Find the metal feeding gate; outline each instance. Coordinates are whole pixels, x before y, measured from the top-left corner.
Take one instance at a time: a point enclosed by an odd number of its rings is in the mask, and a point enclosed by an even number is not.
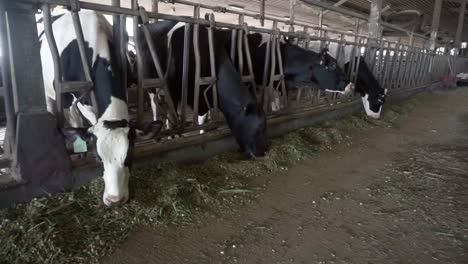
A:
[[[363,18],[357,15],[354,33],[323,27],[323,12],[319,12],[319,26],[294,22],[294,11],[291,7],[288,20],[267,16],[263,5],[260,15],[182,0],[173,0],[169,2],[193,6],[194,17],[186,17],[157,13],[158,1],[154,1],[152,12],[148,12],[134,0],[131,8],[121,8],[119,0],[112,0],[113,5],[98,4],[73,0],[19,0],[15,1],[0,1],[0,27],[2,50],[2,84],[0,95],[4,103],[4,117],[0,121],[6,132],[0,160],[0,206],[6,206],[14,202],[24,201],[49,193],[58,192],[86,182],[100,174],[100,170],[91,159],[90,153],[76,153],[66,146],[58,128],[66,128],[61,97],[57,96],[57,112],[55,116],[47,111],[40,56],[40,46],[35,16],[39,9],[42,13],[45,33],[54,60],[55,88],[57,95],[69,92],[80,93],[80,98],[88,95],[92,103],[97,107],[93,82],[86,54],[79,12],[83,9],[89,9],[113,15],[113,38],[124,85],[128,77],[126,66],[129,41],[126,37],[126,19],[134,19],[134,33],[142,32],[158,77],[146,80],[143,75],[141,48],[138,37],[134,37],[138,71],[137,76],[136,99],[128,104],[136,107],[136,111],[129,111],[133,120],[138,123],[156,118],[168,123],[158,142],[152,138],[137,143],[135,154],[137,158],[162,155],[162,153],[190,146],[200,145],[228,135],[227,127],[220,113],[217,98],[216,75],[213,31],[217,28],[227,28],[232,30],[231,48],[229,55],[247,86],[263,103],[268,116],[269,127],[277,126],[282,127],[270,135],[310,124],[310,116],[320,113],[346,112],[349,106],[358,106],[358,97],[326,96],[314,87],[300,87],[295,91],[286,91],[281,49],[281,39],[287,37],[294,43],[307,49],[313,49],[314,42],[319,44],[318,48],[337,45],[335,57],[341,67],[349,60],[348,76],[356,84],[359,61],[362,56],[383,87],[390,89],[390,94],[407,93],[417,88],[427,87],[439,80],[440,76],[466,71],[467,59],[410,45],[367,36],[359,33]],[[171,97],[165,78],[165,73],[148,29],[149,24],[161,19],[185,22],[181,98],[181,104],[177,105]],[[60,58],[52,28],[51,7],[56,5],[66,7],[71,13],[81,59],[85,80],[72,82],[63,79]],[[249,32],[268,33],[271,38],[267,41],[262,84],[256,85],[248,39]],[[237,25],[217,22],[212,12],[204,19],[200,18],[200,8],[220,13],[231,13],[239,16]],[[210,101],[209,96],[212,100],[209,123],[200,126],[197,119],[200,100]],[[208,32],[209,58],[201,58],[199,48],[199,29],[201,25],[206,26]],[[195,53],[195,87],[188,87],[189,52],[191,42]],[[263,25],[265,20],[272,22],[273,27],[269,29],[249,26],[244,21],[245,17],[256,18]],[[155,94],[153,102],[159,114],[154,117],[148,114],[148,89],[155,89]],[[210,75],[201,77],[200,68],[201,60],[208,60],[210,64]],[[188,88],[195,91],[193,109],[189,109],[187,100]],[[289,24],[289,32],[279,30],[278,23]],[[200,93],[201,86],[209,86],[208,92]],[[199,130],[207,130],[206,134],[200,135]],[[309,98],[302,98],[305,91]]]

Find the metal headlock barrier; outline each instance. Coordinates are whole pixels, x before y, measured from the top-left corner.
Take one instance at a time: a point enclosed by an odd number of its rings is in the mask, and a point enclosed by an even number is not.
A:
[[[263,6],[260,14],[245,12],[182,0],[160,1],[167,3],[189,5],[194,7],[194,17],[185,17],[158,13],[158,1],[153,1],[153,11],[147,11],[134,0],[131,8],[120,7],[120,0],[113,0],[111,5],[92,3],[75,0],[19,0],[14,1],[0,1],[0,29],[2,48],[2,66],[3,86],[0,91],[5,103],[5,122],[6,136],[0,163],[0,188],[3,182],[1,178],[8,174],[13,180],[10,189],[16,193],[17,200],[27,200],[45,192],[56,192],[83,182],[96,176],[96,170],[89,155],[75,155],[67,150],[57,129],[65,127],[62,94],[72,92],[89,97],[93,105],[97,109],[94,86],[86,54],[82,29],[79,13],[81,9],[89,9],[113,15],[113,37],[123,80],[127,79],[126,73],[127,49],[129,42],[125,35],[126,19],[133,19],[134,42],[137,62],[137,94],[135,102],[128,102],[137,106],[136,112],[131,112],[131,118],[140,123],[147,119],[160,118],[169,124],[161,134],[160,142],[150,138],[136,144],[135,158],[145,157],[193,144],[202,144],[226,134],[227,128],[220,114],[217,96],[214,39],[214,30],[218,28],[231,29],[231,49],[228,54],[240,73],[242,79],[264,104],[270,125],[290,121],[309,112],[334,110],[351,104],[357,105],[358,95],[346,97],[339,95],[326,96],[315,87],[300,87],[296,90],[286,92],[281,50],[281,38],[288,37],[293,43],[310,50],[313,42],[320,42],[319,49],[334,44],[338,46],[335,56],[341,68],[349,61],[348,74],[352,82],[356,83],[361,55],[382,86],[388,89],[390,95],[417,87],[425,87],[439,81],[442,76],[466,72],[468,59],[397,42],[386,41],[382,38],[374,39],[359,33],[362,17],[356,16],[356,28],[352,33],[323,27],[323,12],[320,12],[319,25],[314,25],[294,20],[294,12],[290,12],[290,20],[265,15]],[[172,20],[186,23],[184,33],[182,82],[180,107],[171,97],[165,74],[148,26],[157,20]],[[70,11],[78,46],[85,80],[72,82],[64,80],[52,24],[51,9],[54,5],[66,7]],[[42,11],[45,34],[52,54],[54,67],[54,86],[57,94],[55,118],[47,112],[39,52],[39,44],[35,16],[38,9]],[[247,35],[251,32],[267,33],[271,38],[267,41],[262,84],[256,84]],[[141,50],[143,44],[147,45],[158,77],[143,78]],[[215,21],[215,15],[211,12],[204,20],[200,15],[201,8],[211,10],[216,13],[231,13],[239,16],[237,25]],[[209,57],[201,58],[199,43],[200,26],[207,26]],[[195,53],[195,87],[188,87],[189,52],[192,45]],[[202,125],[198,124],[199,101],[204,99],[211,109],[208,122]],[[148,115],[147,99],[149,88],[156,91],[153,102],[159,112],[157,116]],[[263,26],[265,20],[271,21],[273,26],[269,29],[247,25],[245,17],[257,18]],[[206,76],[201,76],[200,67],[202,60],[208,60],[211,72]],[[194,89],[193,109],[188,108],[188,89]],[[288,31],[279,31],[278,22],[289,25]],[[201,94],[201,86],[209,88]],[[201,129],[208,131],[202,135],[198,134]],[[139,31],[143,33],[143,38],[138,38]]]

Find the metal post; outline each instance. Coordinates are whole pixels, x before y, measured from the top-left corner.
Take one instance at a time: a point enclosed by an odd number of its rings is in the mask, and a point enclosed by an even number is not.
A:
[[[63,138],[57,130],[57,123],[53,116],[47,111],[43,82],[40,52],[40,47],[35,16],[37,5],[15,5],[17,1],[2,1],[2,16],[5,20],[6,38],[9,49],[7,54],[10,64],[4,66],[9,67],[12,86],[16,117],[16,143],[12,163],[11,172],[15,178],[23,180],[25,184],[22,188],[20,200],[28,200],[35,196],[58,191],[71,186],[73,181],[71,177],[71,165],[65,146]]]
[[[464,19],[466,12],[466,0],[460,0],[461,2],[461,6],[460,8],[458,22],[455,40],[456,51],[457,49],[456,55],[458,55],[458,50],[460,49],[462,33],[463,29]]]
[[[186,117],[187,99],[187,95],[189,79],[189,74],[190,52],[190,40],[191,24],[186,22],[184,31],[183,62],[183,72],[181,99],[182,97],[181,108],[181,128],[182,132],[184,131],[186,123]]]
[[[432,52],[436,47],[437,35],[439,27],[441,9],[442,5],[442,0],[435,0],[434,3],[434,7],[432,19],[431,33],[429,43],[429,48]]]
[[[371,5],[369,17],[368,30],[369,37],[368,44],[367,60],[369,65],[371,69],[375,74],[375,65],[376,53],[377,47],[379,40],[382,41],[382,29],[380,23],[381,14],[382,6],[382,0],[372,0]]]
[[[265,0],[261,0],[260,3],[260,24],[263,28],[264,25],[265,15]]]
[[[380,21],[382,6],[382,0],[372,0],[371,3],[369,19],[368,28],[369,33],[369,37],[373,39],[379,39],[381,35],[381,28]]]
[[[141,44],[139,40],[141,33],[139,27],[139,16],[133,16],[133,24],[134,40],[136,53],[137,63],[137,124],[141,124],[143,120],[144,102],[143,75],[143,59],[141,56]],[[132,9],[136,11],[138,10],[138,5],[137,0],[132,0]]]
[[[4,144],[3,148],[4,152],[3,156],[7,158],[12,158],[15,154],[12,152],[15,150],[16,142],[16,124],[15,111],[13,103],[13,96],[11,75],[10,71],[10,67],[5,66],[10,65],[10,61],[9,56],[6,55],[10,49],[7,37],[7,28],[6,21],[5,2],[0,0],[0,41],[2,44],[2,57],[1,65],[3,65],[1,75],[2,73],[3,85],[3,94],[5,106],[6,122],[6,130]]]
[[[290,32],[294,32],[294,25],[295,13],[294,8],[296,4],[296,0],[290,0],[289,3],[289,30]]]
[[[152,12],[157,13],[159,13],[159,0],[152,0]],[[152,19],[150,20],[152,24],[153,23],[154,23],[158,21],[158,19]]]

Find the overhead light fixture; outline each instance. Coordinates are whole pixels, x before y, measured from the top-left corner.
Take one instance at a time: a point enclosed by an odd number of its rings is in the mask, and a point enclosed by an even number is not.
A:
[[[322,27],[327,28],[329,26],[326,24],[322,24]]]
[[[348,33],[353,33],[353,30],[347,30]]]
[[[227,6],[229,7],[227,8],[234,10],[243,11],[245,7],[240,5],[231,4]]]

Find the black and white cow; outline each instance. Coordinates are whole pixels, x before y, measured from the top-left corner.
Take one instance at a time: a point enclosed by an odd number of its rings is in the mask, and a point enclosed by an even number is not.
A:
[[[359,58],[358,78],[356,83],[355,92],[360,93],[365,112],[369,117],[377,119],[380,118],[381,111],[387,94],[387,89],[383,89],[366,63],[363,57]],[[344,56],[345,70],[348,71],[353,51],[353,47],[347,44],[344,48],[344,52],[337,56]],[[336,57],[338,52],[338,44],[332,41],[327,47],[330,51],[331,55]],[[320,46],[320,42],[316,41],[312,41],[310,44],[310,48],[314,50],[318,50]],[[358,57],[354,57],[356,63]]]
[[[70,127],[63,130],[67,140],[74,141],[79,135],[82,139],[94,141],[97,155],[104,167],[104,179],[105,187],[103,195],[103,201],[106,206],[118,205],[126,202],[128,198],[128,191],[129,169],[131,165],[135,137],[137,133],[130,125],[126,94],[126,85],[122,83],[118,71],[112,40],[112,28],[106,19],[101,15],[93,11],[81,10],[80,15],[88,60],[91,65],[91,73],[97,101],[98,112],[91,104],[88,95],[77,102],[78,94],[67,94],[63,95],[67,123]],[[67,13],[58,17],[54,17],[53,30],[61,59],[64,81],[84,81],[85,78],[81,63],[79,51],[71,15]],[[54,114],[56,110],[55,105],[56,95],[53,83],[54,79],[53,62],[49,46],[45,34],[40,33],[41,48],[40,52],[43,68],[44,85],[47,101],[48,110]],[[158,131],[162,125],[158,123],[153,123],[154,131]],[[85,118],[89,125],[85,124],[81,117]]]
[[[380,117],[382,108],[386,98],[387,93],[387,89],[383,89],[377,80],[374,76],[372,72],[368,67],[363,56],[362,55],[359,59],[358,73],[355,92],[360,93],[364,109],[367,115],[372,118],[379,119]],[[350,61],[344,65],[347,71],[350,66]],[[355,60],[357,63],[358,58],[355,56]]]
[[[349,79],[338,65],[335,59],[328,54],[328,50],[324,49],[317,53],[313,51],[302,48],[291,43],[286,38],[281,38],[280,45],[281,50],[284,74],[287,87],[291,89],[304,84],[316,83],[321,90],[329,92],[335,92],[343,94],[348,94],[352,92],[353,86]],[[270,38],[268,34],[262,33],[250,33],[248,36],[250,52],[251,52],[254,73],[257,84],[262,84],[267,42]]]
[[[233,135],[244,154],[249,157],[256,157],[263,156],[267,150],[266,119],[262,106],[258,103],[256,98],[246,87],[242,81],[240,75],[231,62],[225,49],[225,41],[228,41],[219,30],[215,30],[214,39],[218,98],[219,108],[224,115]],[[168,21],[163,21],[148,25],[154,43],[163,67],[167,71],[166,76],[171,96],[177,105],[181,102],[184,32],[185,23]],[[206,76],[210,73],[208,35],[206,26],[200,26],[199,37],[199,42],[201,61],[201,76]],[[146,42],[143,38],[143,34],[138,34],[142,45],[143,70],[145,78],[153,78],[157,76]],[[195,65],[194,49],[191,43],[189,64],[188,103],[193,108]],[[210,109],[203,97],[207,87],[200,87],[199,116],[205,115]],[[191,38],[194,34],[192,29]]]

